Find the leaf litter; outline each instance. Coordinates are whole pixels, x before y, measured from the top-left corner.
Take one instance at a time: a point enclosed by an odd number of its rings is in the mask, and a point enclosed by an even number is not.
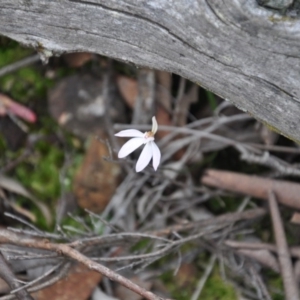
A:
[[[125,292],[119,292],[125,287],[134,292],[138,299],[242,299],[285,299],[298,299],[295,290],[297,265],[290,257],[299,258],[299,240],[296,236],[297,228],[287,218],[298,210],[299,149],[294,143],[282,137],[274,137],[253,119],[222,99],[201,89],[197,85],[177,76],[144,68],[135,70],[130,67],[96,55],[83,54],[70,56],[66,61],[84,75],[58,75],[63,65],[59,58],[51,59],[48,66],[39,66],[40,70],[52,75],[53,85],[48,98],[51,114],[61,125],[39,134],[51,144],[56,143],[65,156],[59,171],[60,206],[64,205],[67,193],[73,193],[82,208],[89,208],[86,212],[64,210],[65,218],[59,218],[54,228],[43,230],[19,217],[10,216],[19,222],[19,226],[9,229],[13,234],[9,235],[7,229],[0,229],[0,248],[5,260],[10,263],[13,279],[26,277],[27,283],[23,282],[19,286],[30,293],[48,287],[50,294],[54,282],[63,284],[63,277],[72,275],[74,267],[69,258],[107,276],[110,280],[98,278],[91,285],[109,298],[126,299]],[[139,152],[121,161],[116,157],[121,145],[114,135],[118,131],[134,128],[143,132],[150,129],[150,119],[154,114],[158,123],[157,142],[162,154],[161,163],[156,172],[150,165],[137,174],[134,169]],[[48,224],[52,222],[51,206],[39,200],[13,176],[21,163],[16,159],[13,165],[7,153],[1,160],[1,170],[9,170],[10,175],[2,173],[0,179],[1,190],[8,194],[18,194],[31,200],[41,211]],[[73,160],[77,160],[77,152],[88,139],[93,141],[86,146],[87,157],[82,161],[74,183],[75,189],[67,189],[67,183],[75,177],[67,175]],[[75,285],[64,289],[72,291],[82,299],[92,295],[92,288],[82,298],[83,286]],[[50,113],[37,107],[36,115],[40,126],[50,127],[42,121]],[[26,134],[28,140],[36,134],[35,123]],[[81,270],[83,283],[90,277]],[[96,89],[88,82],[94,80],[99,83]],[[13,295],[3,295],[0,299],[12,299]],[[28,155],[21,159],[32,164]],[[274,278],[283,284],[273,286]],[[38,170],[40,156],[34,163]],[[2,142],[1,150],[9,151]],[[127,69],[134,75],[128,78]],[[84,106],[98,109],[84,110]],[[97,150],[96,143],[105,150]],[[41,268],[50,272],[40,272]]]

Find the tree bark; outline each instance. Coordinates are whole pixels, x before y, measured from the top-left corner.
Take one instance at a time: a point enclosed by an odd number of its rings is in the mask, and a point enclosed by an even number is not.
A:
[[[52,55],[59,55],[64,52],[89,51],[134,64],[176,73],[231,101],[238,107],[296,141],[300,141],[300,131],[298,127],[300,119],[300,87],[299,83],[300,67],[300,23],[297,17],[282,16],[274,11],[259,6],[255,0],[139,0],[0,0],[0,33],[24,44],[35,48],[45,57]]]

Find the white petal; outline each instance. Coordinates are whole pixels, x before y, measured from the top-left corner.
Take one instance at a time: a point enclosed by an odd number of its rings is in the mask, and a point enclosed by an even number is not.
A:
[[[149,163],[152,157],[152,148],[150,142],[148,142],[147,144],[146,142],[144,149],[143,149],[139,158],[136,165],[136,172],[139,172],[143,170]]]
[[[153,162],[152,160],[154,170],[156,171],[160,162],[161,157],[161,153],[159,148],[158,147],[155,143],[155,142],[151,141],[153,142],[150,142],[152,149],[153,159],[152,157]]]
[[[158,127],[158,126],[155,116],[153,116],[152,119],[152,130],[151,130],[154,135],[157,131]]]
[[[131,153],[143,144],[145,140],[144,138],[136,137],[138,138],[133,138],[128,141],[123,145],[118,154],[119,159],[120,158],[124,158],[125,157]]]
[[[122,137],[144,137],[144,133],[141,132],[141,131],[134,129],[127,129],[129,130],[124,130],[119,132],[115,134],[115,136]]]

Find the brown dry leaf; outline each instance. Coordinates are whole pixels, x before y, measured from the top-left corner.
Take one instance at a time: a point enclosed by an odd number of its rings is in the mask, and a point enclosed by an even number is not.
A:
[[[295,213],[294,212],[290,221],[291,223],[300,225],[300,213],[296,212]]]
[[[115,291],[115,295],[121,300],[142,300],[143,298],[142,296],[137,294],[123,286],[119,284],[117,284]],[[152,284],[153,283],[144,281],[137,277],[128,278],[131,280],[131,281],[143,288],[147,290],[150,290],[152,286]]]
[[[190,263],[182,263],[175,277],[176,283],[179,287],[187,287],[194,283],[195,275],[196,277],[197,270],[194,264]]]
[[[1,278],[0,279],[0,294],[4,294],[10,291],[10,288],[6,282]]]
[[[16,212],[22,216],[23,216],[28,219],[32,222],[35,223],[36,221],[36,217],[32,212],[25,208],[24,208],[17,204],[13,203],[11,203],[11,206]]]
[[[136,99],[138,95],[138,87],[137,82],[136,80],[125,76],[119,75],[117,78],[117,85],[120,92],[125,101],[129,107],[133,109],[135,104]]]
[[[112,163],[105,160],[102,158],[110,155],[106,145],[92,137],[88,150],[82,163],[77,172],[74,182],[74,193],[78,201],[79,206],[90,210],[96,213],[102,212],[110,200],[115,191],[118,184],[119,176],[121,172],[121,168],[119,164]],[[103,133],[100,133],[99,136],[102,140],[106,140],[107,136]]]
[[[69,300],[73,299],[80,300],[84,300],[89,298],[95,288],[102,279],[102,275],[98,272],[89,270],[84,266],[78,264],[72,268],[67,277],[44,289],[33,294],[34,298],[37,300]]]
[[[36,217],[32,212],[16,203],[9,197],[7,197],[3,189],[2,190],[0,186],[0,224],[4,226],[18,226],[20,222],[14,219],[9,216],[11,215],[17,216],[25,220],[28,220],[32,222],[32,223],[36,222]]]
[[[63,57],[66,62],[70,67],[77,68],[82,66],[86,63],[92,59],[93,55],[92,53],[84,52],[77,52],[75,53],[69,53],[63,56]]]
[[[278,201],[282,204],[289,206],[293,208],[300,209],[300,184],[286,181],[270,179],[257,176],[252,176],[239,173],[225,171],[221,171],[212,169],[208,169],[202,177],[201,182],[206,185],[239,193],[250,195],[259,199],[268,200],[268,193],[271,189],[276,194]]]

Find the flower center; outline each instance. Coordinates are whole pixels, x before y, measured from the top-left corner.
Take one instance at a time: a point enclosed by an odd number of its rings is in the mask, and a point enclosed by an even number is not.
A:
[[[150,142],[148,141],[153,141],[154,139],[154,135],[152,131],[148,131],[150,132],[145,132],[144,137],[146,139],[145,143]]]

